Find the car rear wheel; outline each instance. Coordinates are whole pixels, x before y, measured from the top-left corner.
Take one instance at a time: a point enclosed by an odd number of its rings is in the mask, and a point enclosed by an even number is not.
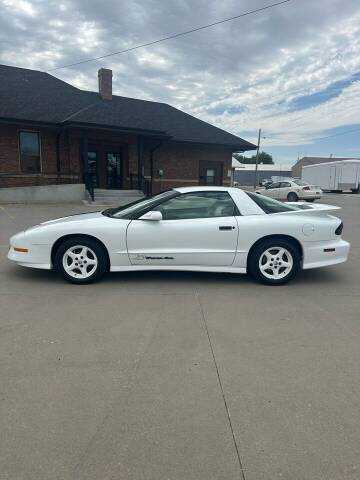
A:
[[[299,198],[298,197],[296,193],[292,192],[290,192],[287,196],[287,201],[292,202],[297,202]]]
[[[300,254],[297,248],[291,241],[285,240],[268,239],[258,244],[252,252],[249,261],[249,272],[254,278],[262,283],[272,285],[280,285],[285,283],[295,276],[300,267]]]
[[[306,199],[307,202],[314,202],[315,199],[313,198],[311,199]]]
[[[107,270],[108,260],[107,255],[103,247],[94,240],[80,237],[75,237],[63,242],[58,249],[55,256],[55,269],[68,281],[72,283],[81,284],[91,283],[101,278]]]

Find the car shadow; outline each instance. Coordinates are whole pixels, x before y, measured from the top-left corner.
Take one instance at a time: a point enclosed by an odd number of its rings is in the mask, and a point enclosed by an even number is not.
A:
[[[192,284],[196,286],[216,285],[221,286],[240,285],[246,285],[266,287],[268,286],[256,283],[249,275],[225,273],[172,271],[132,271],[128,272],[112,272],[108,274],[102,279],[100,283],[105,285],[120,284],[124,282],[129,286],[143,283],[156,284],[177,284],[182,283],[187,285]],[[40,284],[50,284],[54,285],[69,284],[58,274],[51,270],[44,270],[20,267],[22,266],[11,265],[3,272],[9,281],[14,282],[30,282]],[[296,278],[284,286],[324,285],[333,286],[338,285],[340,280],[343,280],[343,276],[334,268],[328,268],[324,269],[304,270],[299,272]]]

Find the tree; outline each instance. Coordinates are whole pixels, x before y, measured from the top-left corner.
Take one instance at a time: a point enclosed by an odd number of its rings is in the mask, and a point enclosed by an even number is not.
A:
[[[271,155],[263,151],[259,153],[259,156],[258,163],[265,164],[274,164],[273,160],[272,155]],[[254,156],[255,161],[254,162],[255,164],[256,160],[256,156]]]
[[[248,164],[255,164],[256,162],[256,155],[254,155],[250,157],[245,157],[245,156],[241,154],[236,153],[232,155],[235,159],[241,163]],[[263,151],[259,153],[258,163],[261,164],[275,164],[271,155]]]

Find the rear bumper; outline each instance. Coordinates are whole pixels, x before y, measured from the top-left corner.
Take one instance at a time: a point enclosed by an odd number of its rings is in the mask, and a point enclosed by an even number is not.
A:
[[[304,199],[302,200],[311,199],[321,199],[322,197],[322,193],[317,193],[314,191],[305,192],[307,191],[302,191],[300,192],[299,193],[299,199]]]
[[[304,242],[303,246],[304,248],[303,269],[308,269],[334,265],[345,262],[347,261],[350,248],[350,243],[340,239],[339,240],[320,242]],[[323,251],[326,249],[336,249],[332,251]]]

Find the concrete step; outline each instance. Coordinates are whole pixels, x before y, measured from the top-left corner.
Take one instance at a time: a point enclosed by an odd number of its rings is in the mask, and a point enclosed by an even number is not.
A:
[[[95,189],[94,191],[94,195],[98,197],[114,197],[121,198],[119,197],[143,196],[143,192],[138,190],[111,190],[99,189]]]
[[[128,204],[145,197],[142,191],[135,190],[113,190],[95,189],[94,194],[94,202],[89,197],[83,202],[90,205],[99,205],[120,206]]]

